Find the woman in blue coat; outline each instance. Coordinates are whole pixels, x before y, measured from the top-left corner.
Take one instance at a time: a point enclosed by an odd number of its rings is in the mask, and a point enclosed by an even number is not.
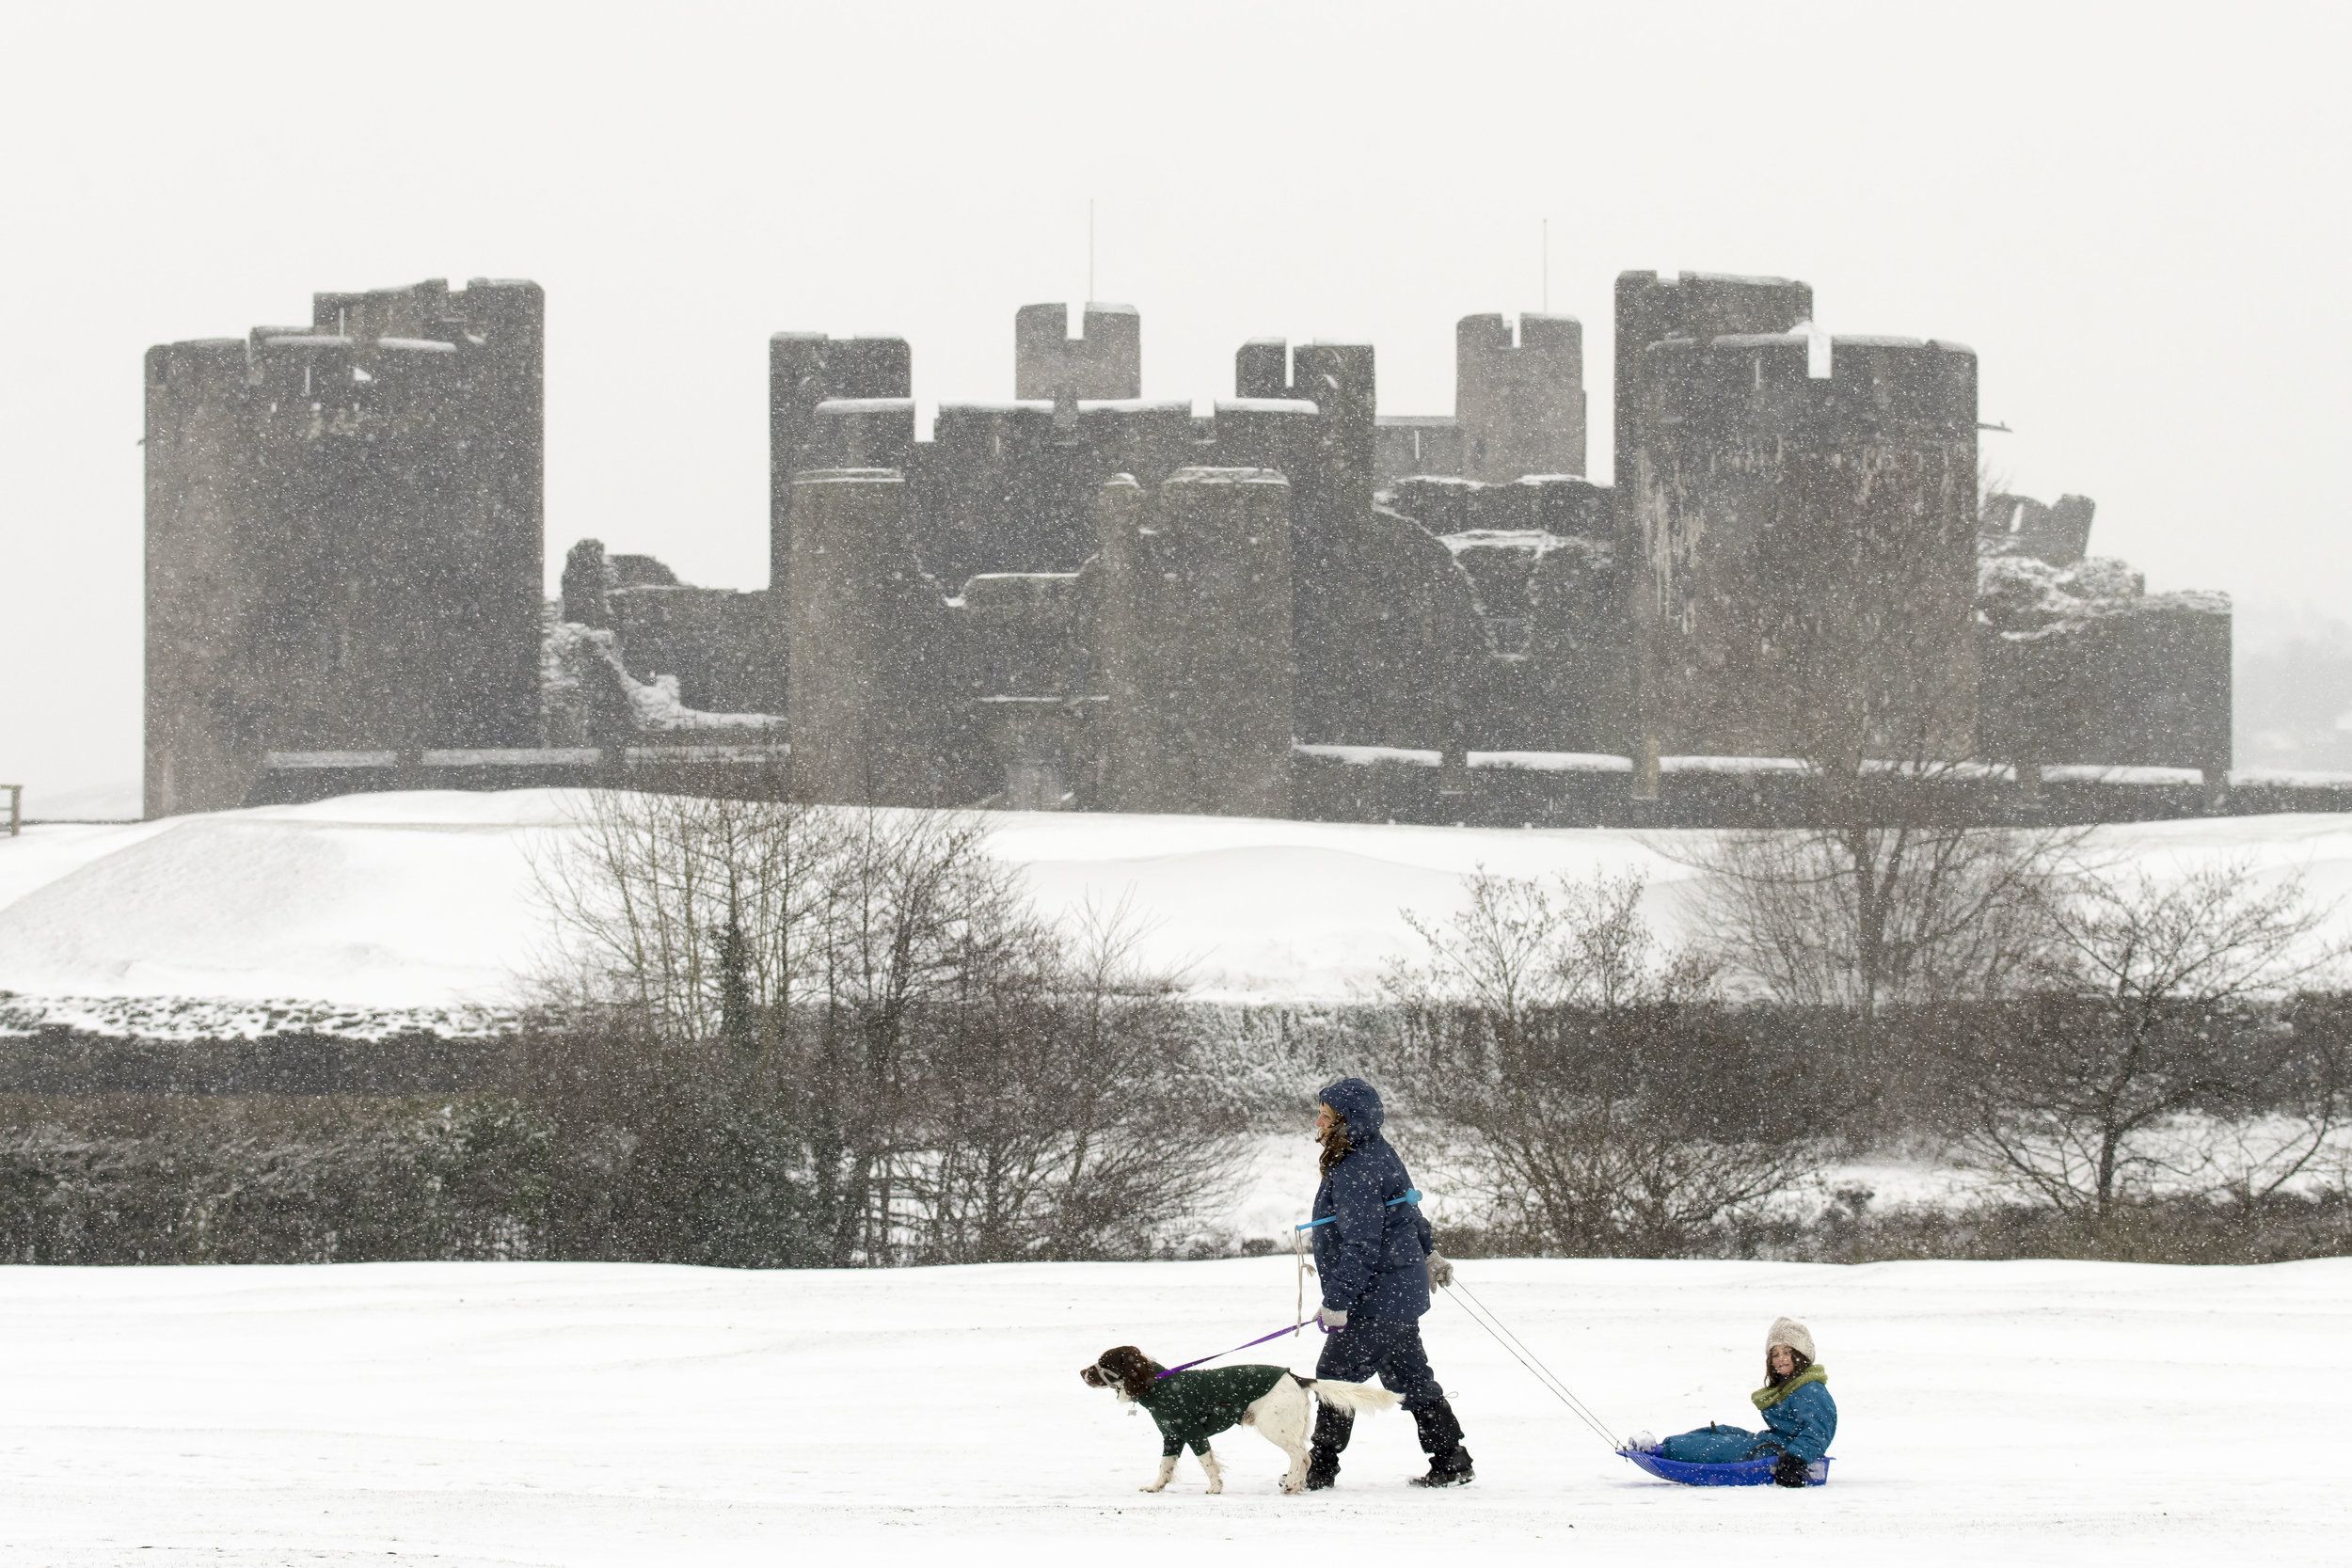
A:
[[[1836,1406],[1826,1386],[1826,1370],[1815,1361],[1815,1342],[1804,1324],[1782,1317],[1768,1331],[1766,1386],[1750,1395],[1767,1423],[1764,1432],[1755,1432],[1714,1424],[1653,1444],[1638,1434],[1629,1445],[1674,1461],[1695,1464],[1724,1464],[1775,1455],[1774,1480],[1783,1486],[1804,1486],[1807,1465],[1824,1457],[1836,1430]]]
[[[1418,1323],[1429,1307],[1431,1285],[1450,1285],[1453,1266],[1435,1251],[1429,1224],[1413,1203],[1391,1203],[1413,1189],[1402,1159],[1382,1135],[1384,1109],[1375,1089],[1361,1078],[1347,1078],[1322,1090],[1316,1132],[1322,1146],[1321,1180],[1311,1217],[1322,1223],[1311,1230],[1322,1295],[1318,1318],[1328,1334],[1317,1364],[1316,1377],[1359,1383],[1375,1374],[1414,1417],[1431,1469],[1412,1484],[1438,1486],[1467,1483],[1474,1475],[1460,1426],[1430,1369]],[[1333,1486],[1353,1426],[1353,1415],[1323,1404],[1312,1435],[1306,1487],[1312,1491]]]

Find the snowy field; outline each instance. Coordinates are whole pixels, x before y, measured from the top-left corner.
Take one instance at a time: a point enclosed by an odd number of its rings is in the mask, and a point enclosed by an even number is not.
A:
[[[202,998],[231,1005],[265,1000],[435,1018],[437,1009],[512,1004],[548,957],[547,926],[531,866],[559,847],[579,798],[562,791],[371,795],[114,827],[45,826],[0,842],[0,990],[82,1001],[52,1016],[127,1026],[139,1021],[124,999]],[[1678,861],[1694,834],[1606,831],[1485,830],[1104,815],[1004,814],[992,817],[993,852],[1021,865],[1047,911],[1124,903],[1149,927],[1148,959],[1182,971],[1202,1000],[1332,1002],[1366,995],[1391,959],[1417,951],[1400,912],[1408,908],[1442,916],[1460,905],[1462,878],[1481,866],[1519,878],[1640,869],[1651,878],[1648,914],[1668,937],[1691,920],[1696,874]],[[2339,929],[2352,933],[2352,816],[2275,816],[2113,826],[2093,835],[2093,853],[2169,873],[2243,857],[2270,876],[2303,871],[2319,901],[2339,904]],[[230,1023],[252,1009],[230,1005]]]
[[[1648,1481],[1604,1449],[1447,1302],[1426,1321],[1434,1360],[1463,1418],[1480,1475],[1472,1487],[1432,1496],[1404,1485],[1420,1460],[1407,1418],[1364,1417],[1337,1492],[1279,1497],[1279,1452],[1246,1431],[1219,1438],[1229,1490],[1212,1498],[1189,1459],[1168,1494],[1141,1495],[1158,1451],[1152,1427],[1074,1376],[1103,1348],[1132,1340],[1169,1361],[1211,1352],[1285,1320],[1295,1298],[1287,1258],[1190,1264],[1008,1266],[935,1271],[755,1274],[610,1265],[411,1264],[300,1268],[0,1269],[9,1369],[0,1412],[0,1560],[35,1564],[673,1564],[1163,1562],[1223,1560],[1458,1565],[1502,1562],[1891,1564],[2340,1563],[2352,1519],[2342,1403],[2352,1387],[2352,1259],[2231,1270],[2057,1263],[1917,1263],[1836,1268],[1743,1263],[1519,1261],[1464,1264],[1461,1275],[1613,1425],[1669,1431],[1716,1418],[1748,1424],[1763,1325],[1782,1312],[1812,1325],[1842,1412],[1829,1487],[1695,1490]],[[1268,1347],[1304,1370],[1314,1351],[1305,1338]]]

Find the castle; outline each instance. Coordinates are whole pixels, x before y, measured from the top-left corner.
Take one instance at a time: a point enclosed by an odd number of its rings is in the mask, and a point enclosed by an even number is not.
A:
[[[1974,762],[2026,811],[2085,767],[2175,768],[2168,809],[2215,809],[2229,789],[2229,606],[2216,594],[2146,595],[2128,567],[2086,558],[2091,503],[1978,496],[1976,356],[1953,343],[1819,334],[1810,287],[1785,279],[1625,273],[1615,284],[1615,488],[1587,481],[1581,325],[1564,315],[1460,321],[1453,417],[1381,415],[1371,345],[1248,341],[1236,350],[1233,392],[1209,411],[1141,398],[1142,318],[1125,305],[1035,306],[1015,314],[1012,401],[943,404],[919,439],[908,342],[784,332],[770,341],[771,585],[762,592],[688,587],[654,559],[573,546],[556,606],[540,601],[540,292],[524,282],[317,295],[311,325],[150,352],[148,805],[151,816],[363,788],[580,782],[695,763],[708,779],[752,769],[805,799],[834,802],[1541,823],[1788,819],[1824,769]]]

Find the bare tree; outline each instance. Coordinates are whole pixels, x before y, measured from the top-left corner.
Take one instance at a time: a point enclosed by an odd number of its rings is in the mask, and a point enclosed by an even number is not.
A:
[[[1756,979],[1779,1002],[1851,1008],[1868,1028],[1883,1005],[2000,997],[2037,978],[2042,955],[2052,940],[2047,890],[2083,841],[2078,831],[2037,831],[1938,822],[1899,802],[1886,813],[1860,812],[1846,822],[1820,828],[1732,832],[1711,837],[1686,859],[1708,874],[1708,949],[1729,970]]]
[[[1705,956],[1661,950],[1638,912],[1645,883],[1637,875],[1541,886],[1480,873],[1469,879],[1470,906],[1443,927],[1408,916],[1426,947],[1424,962],[1393,969],[1385,989],[1399,1009],[1402,1034],[1389,1066],[1418,1111],[1457,1140],[1459,1160],[1482,1186],[1499,1227],[1540,1248],[1592,1255],[1670,1255],[1693,1249],[1732,1212],[1783,1191],[1814,1167],[1818,1146],[1800,1087],[1764,1062],[1724,1021]]]
[[[1054,932],[1012,982],[974,988],[933,1027],[918,1157],[906,1163],[915,1254],[924,1261],[1146,1255],[1168,1243],[1171,1227],[1197,1215],[1226,1194],[1244,1120],[1215,1085],[1195,1074],[1200,1043],[1173,980],[1144,968],[1136,958],[1139,928],[1124,912],[1089,909],[1070,933]]]
[[[788,1014],[799,984],[823,972],[829,944],[828,907],[853,838],[839,814],[783,800],[643,793],[616,789],[591,792],[556,844],[532,861],[541,899],[557,927],[560,955],[545,984],[568,999],[631,1007],[666,1041],[700,1043],[723,1037],[755,1052],[773,1042],[771,1033]]]
[[[2142,870],[2122,875],[2075,874],[2048,903],[2052,941],[2038,975],[2039,1001],[1992,1038],[1961,1076],[1969,1114],[1963,1143],[1983,1167],[2006,1182],[2059,1209],[2106,1218],[2122,1200],[2159,1188],[2231,1192],[2250,1200],[2276,1192],[2308,1169],[2338,1128],[2344,1112],[2344,1030],[2280,1027],[2256,1008],[2311,982],[2339,959],[2343,947],[2323,938],[2328,910],[2312,905],[2299,875],[2265,880],[2241,861],[2166,880]]]
[[[1215,1193],[1232,1129],[1186,1069],[1198,1044],[1170,978],[1143,971],[1126,921],[1089,918],[1067,932],[1038,916],[1011,867],[986,853],[986,826],[977,816],[610,792],[591,797],[566,847],[543,857],[539,875],[570,962],[550,992],[569,1024],[536,1040],[523,1074],[528,1090],[558,1107],[574,1147],[601,1147],[653,1183],[621,1245],[651,1244],[684,1212],[756,1242],[727,1244],[831,1266],[1150,1251]]]

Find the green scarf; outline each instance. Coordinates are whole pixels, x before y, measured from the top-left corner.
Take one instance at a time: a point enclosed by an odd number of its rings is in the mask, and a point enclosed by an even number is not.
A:
[[[1758,1411],[1769,1409],[1793,1394],[1800,1388],[1810,1384],[1826,1384],[1826,1367],[1817,1363],[1808,1367],[1803,1371],[1778,1386],[1770,1386],[1755,1391],[1750,1397]]]

